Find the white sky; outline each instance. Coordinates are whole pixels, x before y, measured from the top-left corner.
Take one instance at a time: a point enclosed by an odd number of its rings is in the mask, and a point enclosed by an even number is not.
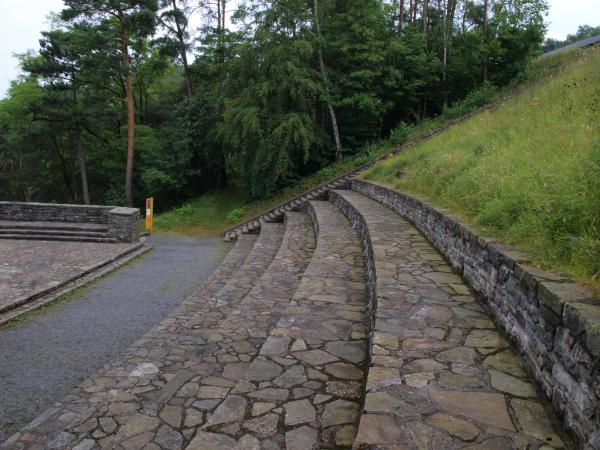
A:
[[[37,49],[41,31],[49,28],[47,17],[48,13],[61,11],[63,5],[62,0],[0,0],[0,98],[4,97],[9,86],[10,80],[15,79],[18,74],[17,60],[13,57],[13,53],[22,53],[30,49]],[[564,39],[567,34],[575,32],[578,26],[585,24],[596,26],[600,25],[600,0],[549,0],[550,8],[550,13],[546,20],[549,24],[548,37],[559,39]]]

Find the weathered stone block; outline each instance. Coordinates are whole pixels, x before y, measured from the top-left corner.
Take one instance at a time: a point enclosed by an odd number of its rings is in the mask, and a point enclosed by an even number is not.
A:
[[[589,352],[596,358],[600,358],[600,299],[592,303],[575,302],[566,304],[563,317],[565,326],[569,328],[574,335],[581,338]]]
[[[552,309],[557,315],[562,315],[564,306],[567,302],[571,302],[580,300],[584,300],[593,298],[593,294],[587,289],[575,283],[565,283],[549,281],[540,281],[538,284],[538,298]]]

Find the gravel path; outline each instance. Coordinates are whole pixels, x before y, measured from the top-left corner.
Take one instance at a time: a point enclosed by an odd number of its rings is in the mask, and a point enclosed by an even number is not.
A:
[[[146,241],[154,246],[154,250],[141,261],[118,271],[69,301],[52,306],[41,314],[36,314],[10,328],[0,328],[0,443],[22,427],[100,367],[124,350],[153,326],[164,318],[193,291],[196,286],[213,272],[230,247],[218,238],[193,239],[182,237],[152,237]]]

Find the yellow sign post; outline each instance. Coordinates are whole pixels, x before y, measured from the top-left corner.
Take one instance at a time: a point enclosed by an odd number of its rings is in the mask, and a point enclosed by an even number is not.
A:
[[[146,207],[145,224],[145,228],[148,233],[152,232],[153,207],[153,197],[150,197],[146,199]]]

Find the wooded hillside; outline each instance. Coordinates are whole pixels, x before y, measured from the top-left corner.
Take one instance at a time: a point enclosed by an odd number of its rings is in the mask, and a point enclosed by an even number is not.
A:
[[[65,8],[54,17],[52,29],[42,33],[39,51],[19,56],[24,75],[13,83],[7,98],[0,101],[0,200],[11,200],[140,204],[145,195],[154,195],[163,209],[228,182],[228,177],[240,178],[250,198],[261,198],[335,161],[355,154],[369,143],[393,134],[401,135],[407,126],[439,113],[482,85],[485,91],[504,85],[524,70],[529,59],[541,51],[545,30],[543,18],[547,8],[545,0],[252,0],[236,3],[232,0],[64,0]]]

